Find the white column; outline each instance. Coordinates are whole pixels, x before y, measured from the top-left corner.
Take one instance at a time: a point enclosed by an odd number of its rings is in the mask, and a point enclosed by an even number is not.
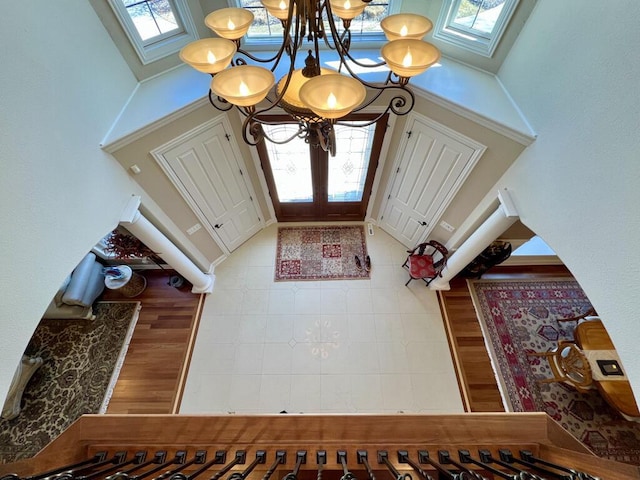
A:
[[[203,272],[169,239],[144,217],[138,210],[139,200],[130,202],[130,206],[121,219],[121,223],[124,227],[145,244],[177,272],[190,282],[193,286],[192,293],[211,293],[213,289],[214,278],[212,274]]]
[[[448,260],[447,265],[443,271],[441,277],[436,278],[428,287],[433,290],[450,290],[449,281],[469,264],[479,254],[490,244],[512,225],[519,217],[514,205],[506,189],[498,193],[500,204],[487,220],[476,229],[465,242],[464,241]]]

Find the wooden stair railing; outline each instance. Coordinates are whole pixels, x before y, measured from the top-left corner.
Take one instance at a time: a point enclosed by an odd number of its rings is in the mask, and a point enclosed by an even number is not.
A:
[[[609,479],[640,478],[639,467],[597,458],[544,413],[412,415],[274,415],[270,416],[92,415],[82,417],[34,458],[0,466],[0,478],[6,480],[332,480],[528,479]]]

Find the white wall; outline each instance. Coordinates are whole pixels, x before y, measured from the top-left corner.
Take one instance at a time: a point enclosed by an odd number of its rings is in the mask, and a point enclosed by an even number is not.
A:
[[[63,279],[97,240],[115,226],[132,189],[128,176],[113,158],[101,151],[97,146],[135,86],[135,80],[89,3],[75,0],[38,1],[24,0],[17,2],[3,2],[4,21],[0,33],[0,188],[2,198],[0,209],[0,247],[3,263],[0,273],[0,402],[4,398],[21,355],[40,317]]]
[[[627,369],[636,397],[640,399],[640,358],[637,354],[640,331],[640,255],[638,251],[640,228],[640,63],[638,49],[640,14],[636,0],[619,0],[615,2],[575,0],[540,0],[498,75],[539,135],[537,141],[526,150],[499,183],[509,188],[520,212],[523,223],[536,232],[562,259],[579,281],[604,321]]]

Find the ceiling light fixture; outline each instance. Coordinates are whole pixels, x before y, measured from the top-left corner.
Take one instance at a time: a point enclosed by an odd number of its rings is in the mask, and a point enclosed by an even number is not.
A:
[[[415,97],[407,85],[410,78],[423,72],[439,60],[441,52],[434,46],[421,39],[432,29],[432,22],[425,17],[413,14],[397,14],[384,18],[380,25],[388,41],[380,50],[384,61],[371,64],[358,61],[350,50],[352,37],[350,27],[351,21],[363,13],[370,0],[260,0],[270,15],[280,20],[283,27],[283,39],[276,54],[268,58],[260,58],[241,48],[241,39],[247,32],[254,18],[250,11],[242,8],[222,8],[207,15],[205,22],[220,38],[209,38],[190,43],[180,51],[180,58],[195,69],[213,75],[208,99],[217,110],[228,111],[235,105],[244,116],[243,138],[246,143],[254,146],[263,139],[282,144],[298,137],[335,155],[336,148],[333,125],[349,114],[362,111],[375,102],[386,92],[391,92],[385,111],[374,120],[355,126],[368,126],[389,112],[403,116],[413,109]],[[299,128],[295,135],[284,139],[269,138],[261,125],[272,123],[264,115],[278,106],[298,122]],[[321,43],[338,55],[338,71],[320,67]],[[390,71],[383,82],[368,82],[357,73],[387,66]],[[288,72],[276,83],[274,72],[284,58],[288,63]],[[303,68],[296,68],[298,52],[304,49],[308,51]],[[334,15],[341,19],[343,30],[339,32]],[[258,65],[269,64],[269,69]]]

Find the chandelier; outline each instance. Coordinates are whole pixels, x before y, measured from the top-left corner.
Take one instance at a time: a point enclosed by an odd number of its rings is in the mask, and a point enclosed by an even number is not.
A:
[[[243,49],[240,42],[254,20],[253,12],[242,8],[222,8],[211,13],[205,17],[205,24],[220,37],[203,39],[190,43],[181,50],[179,58],[197,70],[212,75],[208,100],[218,110],[227,111],[236,106],[244,118],[242,132],[244,142],[254,146],[264,139],[280,144],[299,138],[334,155],[336,150],[334,126],[351,113],[361,112],[375,102],[388,102],[384,111],[373,120],[351,126],[365,127],[376,122],[385,114],[405,115],[414,107],[415,97],[407,86],[410,78],[421,73],[438,61],[440,53],[436,47],[421,39],[432,29],[432,21],[420,15],[406,13],[386,16],[380,25],[388,41],[381,49],[382,62],[376,63],[363,62],[355,58],[352,51],[351,21],[363,13],[370,0],[260,0],[265,9],[283,24],[283,39],[276,53],[268,58],[261,58]],[[278,124],[265,115],[278,106],[297,122],[298,128],[295,134],[287,138],[269,138],[262,125]],[[386,67],[390,70],[383,82],[368,82],[356,73]],[[336,52],[338,59],[337,71],[321,67],[320,54],[328,50]],[[281,63],[287,67],[287,73],[276,82],[274,72]],[[295,68],[303,59],[299,52],[305,50],[306,54],[303,68]],[[334,15],[342,21],[342,31],[338,30]]]

